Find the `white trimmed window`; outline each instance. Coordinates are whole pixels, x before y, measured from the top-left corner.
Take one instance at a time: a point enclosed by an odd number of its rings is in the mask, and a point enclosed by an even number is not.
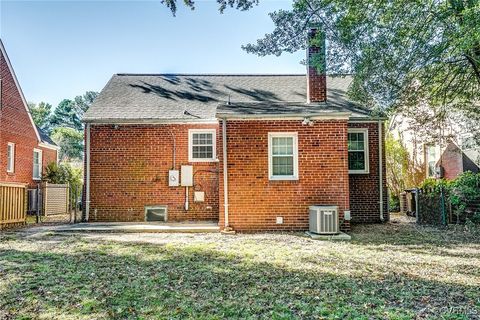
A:
[[[41,180],[42,172],[42,150],[38,149],[34,149],[33,152],[33,179],[36,180]]]
[[[216,129],[189,129],[189,162],[205,162],[216,161]]]
[[[296,132],[291,132],[268,133],[268,146],[269,168],[269,180],[298,180],[298,136]]]
[[[14,172],[15,162],[15,144],[10,142],[8,142],[7,147],[7,171],[8,173],[12,173]]]
[[[369,173],[369,163],[368,140],[368,129],[364,128],[360,128],[358,129],[348,129],[348,165],[349,173]]]

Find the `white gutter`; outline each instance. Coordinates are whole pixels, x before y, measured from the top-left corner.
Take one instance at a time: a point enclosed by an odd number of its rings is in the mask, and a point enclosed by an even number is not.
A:
[[[85,182],[86,186],[85,191],[86,195],[85,196],[85,220],[87,223],[89,219],[90,199],[90,124],[86,122],[85,129],[85,155],[86,169],[85,167],[86,173]]]
[[[227,158],[227,136],[226,129],[227,131],[226,122],[227,122],[226,118],[222,118],[222,136],[223,158],[223,165],[224,199],[224,226],[227,227],[229,226],[229,221],[228,210],[229,206],[228,199],[228,181]]]
[[[383,146],[382,127],[383,123],[380,119],[378,122],[378,137],[379,143],[378,147],[379,153],[379,190],[380,196],[379,194],[380,215],[380,219],[383,223],[384,219],[383,204]]]

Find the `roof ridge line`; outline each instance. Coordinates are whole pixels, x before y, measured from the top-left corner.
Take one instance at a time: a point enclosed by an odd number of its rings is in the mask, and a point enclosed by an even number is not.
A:
[[[252,77],[256,76],[260,77],[265,76],[265,77],[270,76],[308,76],[303,73],[116,73],[113,75],[120,76],[220,76],[224,77],[245,76],[252,76]],[[334,73],[336,74],[327,74],[327,76],[352,76],[353,74],[344,73],[346,74]]]
[[[306,74],[298,73],[297,74],[291,73],[257,73],[259,74],[251,73],[115,73],[115,75],[120,76],[228,76],[284,76],[306,76]]]

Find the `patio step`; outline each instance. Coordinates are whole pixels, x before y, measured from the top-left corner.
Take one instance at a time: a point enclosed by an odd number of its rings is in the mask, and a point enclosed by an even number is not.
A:
[[[92,223],[82,223],[56,226],[50,230],[54,232],[96,232],[119,233],[212,233],[219,232],[220,228],[216,222],[186,222],[164,223],[156,223],[148,222],[150,223],[136,222],[94,222]]]

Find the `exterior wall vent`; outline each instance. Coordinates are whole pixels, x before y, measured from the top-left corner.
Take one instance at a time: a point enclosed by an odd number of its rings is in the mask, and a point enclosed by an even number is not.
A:
[[[150,222],[155,222],[153,221],[160,222],[167,222],[168,218],[167,210],[167,206],[146,206],[145,209],[145,221]]]
[[[313,233],[320,234],[339,234],[338,206],[309,206],[309,231]]]

